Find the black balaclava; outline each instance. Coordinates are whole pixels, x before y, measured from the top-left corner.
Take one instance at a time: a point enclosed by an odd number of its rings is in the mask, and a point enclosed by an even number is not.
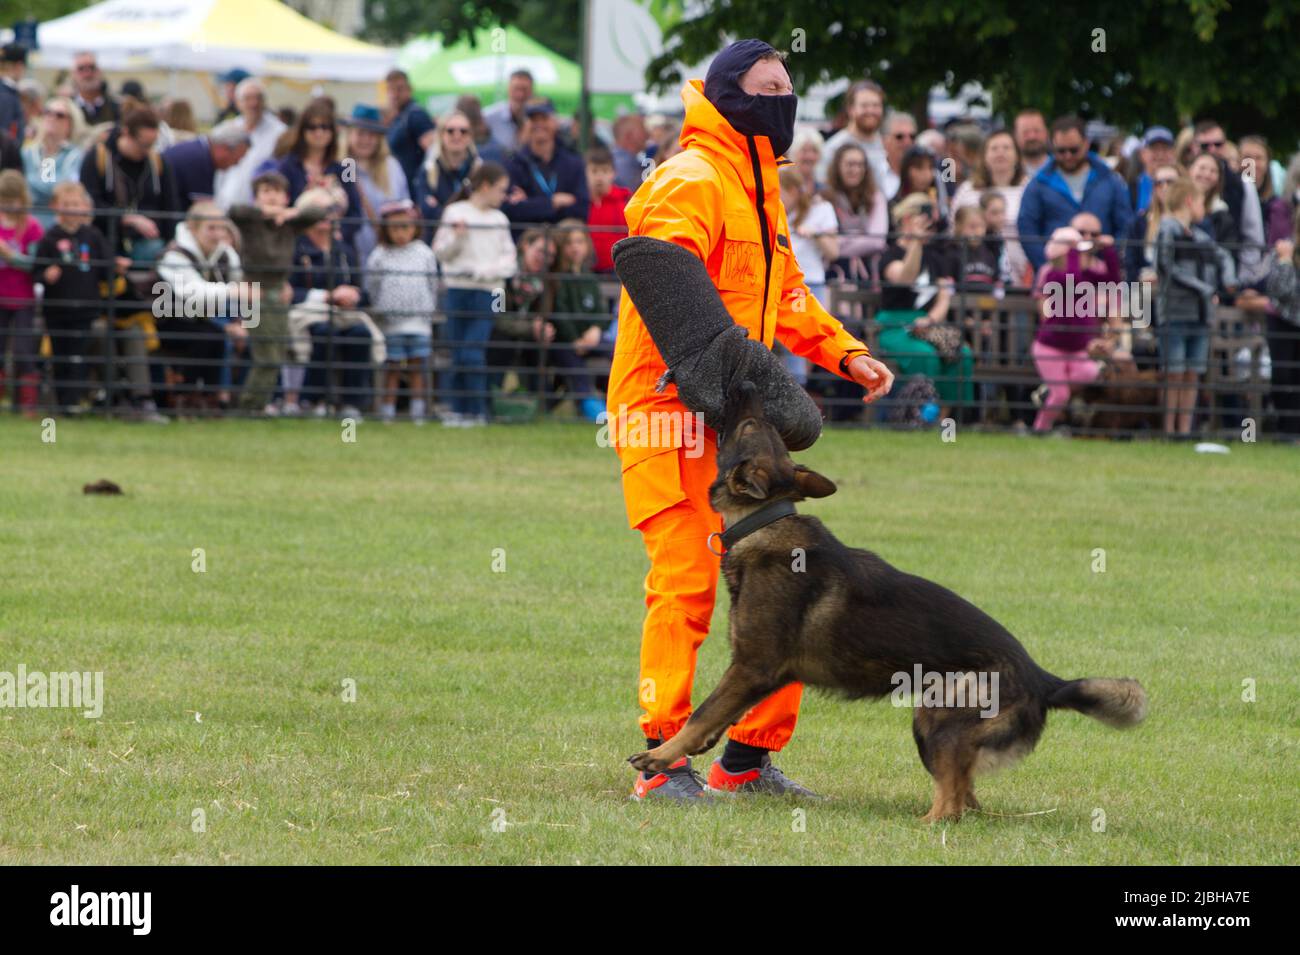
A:
[[[777,52],[770,44],[757,39],[744,39],[731,44],[716,56],[709,67],[704,86],[705,96],[734,129],[744,135],[768,137],[775,155],[779,157],[786,153],[792,144],[798,99],[796,95],[752,95],[744,92],[740,85],[741,78],[763,55]]]

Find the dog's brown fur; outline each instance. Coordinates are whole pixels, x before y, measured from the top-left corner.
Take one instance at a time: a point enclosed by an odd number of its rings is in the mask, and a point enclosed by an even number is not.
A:
[[[1097,379],[1082,390],[1081,395],[1087,407],[1085,426],[1090,429],[1102,431],[1137,431],[1145,429],[1157,433],[1162,429],[1164,396],[1160,372],[1152,370],[1139,371],[1133,358],[1111,360],[1103,368]]]
[[[898,571],[872,552],[844,547],[815,516],[795,515],[779,519],[737,541],[721,562],[731,597],[729,629],[733,660],[718,685],[673,739],[628,760],[644,772],[660,772],[683,756],[705,752],[753,706],[784,685],[797,681],[839,692],[851,698],[882,697],[895,691],[897,673],[911,674],[918,663],[927,673],[998,673],[998,712],[985,719],[971,699],[947,698],[945,706],[919,706],[914,710],[913,733],[922,762],[935,780],[934,800],[925,820],[956,819],[967,809],[980,807],[973,790],[974,776],[1015,762],[1035,747],[1050,708],[1072,708],[1115,726],[1133,725],[1143,718],[1147,702],[1142,687],[1132,679],[1063,680],[1039,668],[1018,641],[996,621],[953,592],[924,578]],[[725,432],[710,501],[729,527],[772,501],[825,497],[836,489],[830,480],[793,462],[775,429],[763,418],[760,395],[745,382],[729,396]]]

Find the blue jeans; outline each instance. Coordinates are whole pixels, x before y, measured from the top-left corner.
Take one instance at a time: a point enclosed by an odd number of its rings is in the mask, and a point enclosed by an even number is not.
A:
[[[451,369],[447,377],[451,408],[455,413],[466,415],[488,415],[490,406],[486,360],[486,348],[494,323],[491,309],[493,293],[487,290],[473,290],[450,288],[446,291],[448,312],[447,331],[451,344]]]

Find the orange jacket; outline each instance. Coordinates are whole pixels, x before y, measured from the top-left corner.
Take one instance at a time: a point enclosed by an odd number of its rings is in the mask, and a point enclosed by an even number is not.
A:
[[[661,164],[636,192],[624,211],[630,236],[650,236],[681,245],[703,261],[731,317],[770,349],[775,338],[792,352],[848,379],[844,366],[850,356],[869,353],[865,345],[851,335],[811,296],[791,249],[786,213],[780,198],[777,160],[766,137],[755,137],[756,155],[751,155],[747,138],[732,128],[703,93],[703,81],[691,79],[681,91],[686,111],[680,139],[683,150]],[[609,434],[625,469],[663,450],[664,446],[619,447],[618,435],[634,433],[634,426],[619,426],[619,412],[686,412],[671,384],[658,394],[653,391],[666,366],[626,291],[621,296],[617,336],[608,389]],[[761,172],[762,200],[760,217],[757,174]]]

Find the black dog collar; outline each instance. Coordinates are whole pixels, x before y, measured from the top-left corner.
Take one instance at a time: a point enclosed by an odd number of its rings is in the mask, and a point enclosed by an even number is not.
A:
[[[711,552],[713,538],[719,538],[724,549],[729,549],[745,537],[774,522],[797,513],[794,503],[786,498],[768,504],[737,522],[734,526],[725,529],[720,533],[711,534],[708,541]],[[718,550],[712,553],[719,554]]]

